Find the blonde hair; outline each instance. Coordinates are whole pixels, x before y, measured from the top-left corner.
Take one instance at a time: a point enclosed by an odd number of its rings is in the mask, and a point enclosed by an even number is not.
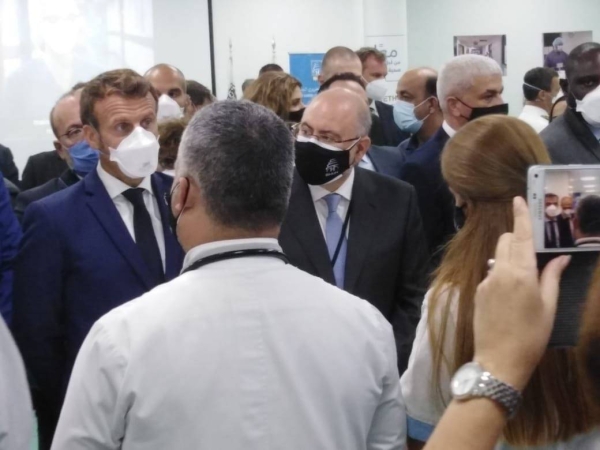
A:
[[[429,330],[432,348],[434,386],[439,387],[443,364],[452,373],[465,363],[472,361],[474,353],[473,320],[474,297],[477,286],[486,276],[488,259],[493,257],[497,241],[503,233],[513,231],[512,199],[516,196],[526,197],[528,167],[537,164],[549,164],[550,160],[545,146],[530,126],[517,119],[504,116],[488,116],[467,124],[449,142],[443,152],[441,162],[443,175],[451,190],[465,200],[466,222],[448,245],[442,262],[435,277],[429,310]],[[582,374],[577,362],[575,349],[548,349],[523,394],[523,403],[516,417],[508,423],[503,436],[509,444],[519,446],[543,445],[563,441],[592,429],[596,424],[592,418],[591,407],[582,382]],[[450,301],[443,305],[443,292],[449,285],[459,292],[455,341],[453,355],[444,354],[444,342],[450,316]],[[441,327],[435,319],[435,312],[442,310]]]

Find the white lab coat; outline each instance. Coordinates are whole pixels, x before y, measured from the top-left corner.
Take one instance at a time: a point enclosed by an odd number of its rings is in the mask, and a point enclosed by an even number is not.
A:
[[[187,273],[110,312],[93,326],[77,357],[52,449],[199,450],[262,450],[403,449],[405,441],[405,411],[402,403],[392,327],[372,305],[274,258],[261,256],[220,261]],[[280,249],[275,239],[253,239],[206,244],[189,251],[184,265],[213,254],[248,248]]]

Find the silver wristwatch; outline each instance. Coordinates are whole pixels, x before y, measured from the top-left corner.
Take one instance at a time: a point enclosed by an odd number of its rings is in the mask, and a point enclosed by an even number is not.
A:
[[[456,373],[451,382],[451,391],[454,398],[460,400],[482,397],[489,398],[501,405],[506,411],[510,419],[514,416],[522,400],[522,394],[516,389],[508,384],[496,379],[479,364],[475,362],[464,364]]]

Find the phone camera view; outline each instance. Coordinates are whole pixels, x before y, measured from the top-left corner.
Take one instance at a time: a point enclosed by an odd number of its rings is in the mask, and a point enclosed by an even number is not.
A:
[[[545,249],[565,248],[600,249],[600,169],[579,169],[577,170],[554,170],[545,172],[545,241]]]

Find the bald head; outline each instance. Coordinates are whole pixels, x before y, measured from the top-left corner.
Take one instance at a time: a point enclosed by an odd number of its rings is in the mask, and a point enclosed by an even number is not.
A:
[[[421,68],[412,69],[405,72],[398,82],[397,89],[397,98],[417,105],[430,97],[437,97],[437,91],[436,87],[438,74],[436,70],[426,67],[419,67]]]
[[[342,73],[353,73],[359,76],[362,76],[362,64],[357,54],[349,48],[340,46],[330,49],[325,55],[322,62],[321,72],[318,78],[320,84],[322,84],[334,75]]]
[[[172,98],[178,103],[180,107],[184,107],[187,105],[188,99],[186,92],[186,82],[185,77],[181,70],[169,64],[157,64],[146,72],[144,76],[157,91],[158,91],[159,95],[166,95]]]
[[[371,117],[369,108],[363,97],[353,90],[339,87],[335,88],[332,88],[320,94],[310,103],[305,112],[303,122],[313,122],[320,130],[333,130],[337,135],[335,140],[341,140],[350,139],[357,136],[368,136],[371,124]]]
[[[356,94],[363,100],[366,105],[370,105],[370,102],[365,89],[362,85],[354,81],[350,80],[337,80],[331,84],[330,89],[341,88],[352,92]]]

